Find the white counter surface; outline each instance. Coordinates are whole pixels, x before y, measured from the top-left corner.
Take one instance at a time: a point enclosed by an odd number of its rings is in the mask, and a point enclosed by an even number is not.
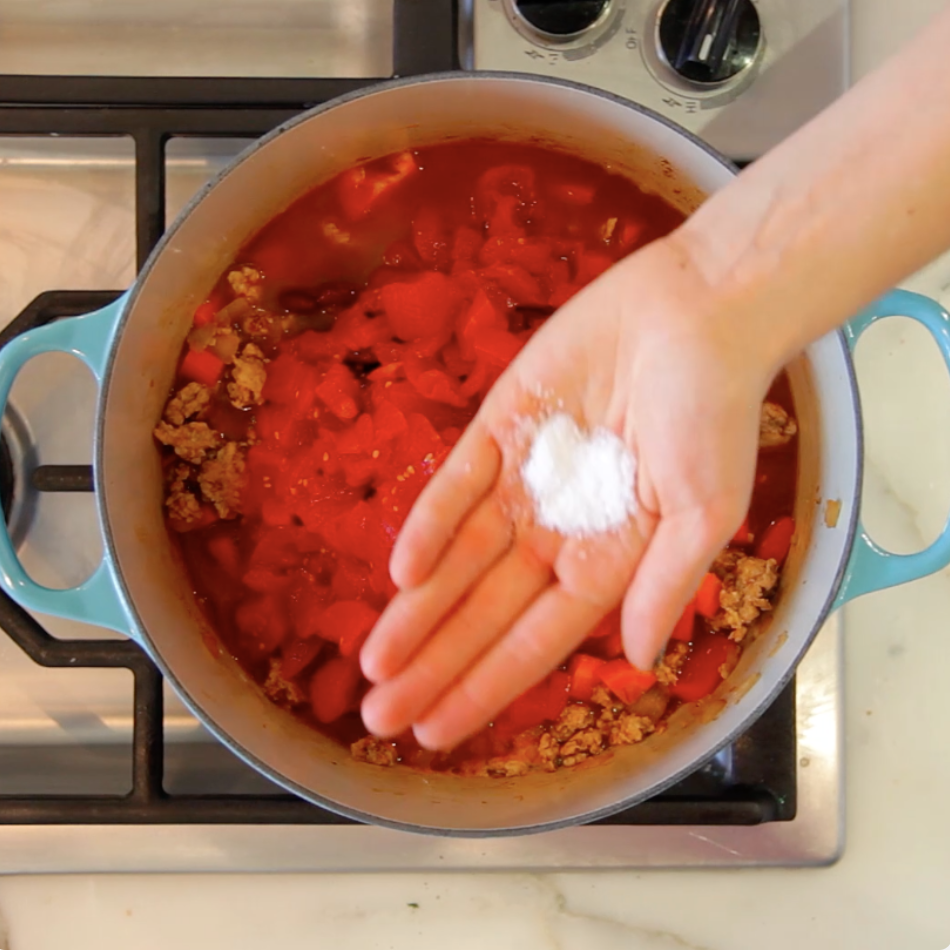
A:
[[[263,947],[401,950],[435,948],[654,950],[826,950],[942,950],[950,944],[950,813],[944,792],[950,782],[950,690],[946,685],[950,666],[950,572],[911,585],[863,598],[846,608],[847,842],[843,859],[833,867],[813,870],[599,872],[553,875],[321,875],[93,876],[0,879],[0,950],[167,950],[171,947],[238,950]],[[950,379],[927,336],[896,319],[870,332],[857,353],[868,432],[864,509],[866,523],[879,540],[897,550],[913,550],[936,536],[950,502]],[[854,73],[872,68],[939,7],[938,0],[853,0]],[[950,255],[907,284],[950,304]],[[0,242],[18,229],[7,207],[0,225]]]

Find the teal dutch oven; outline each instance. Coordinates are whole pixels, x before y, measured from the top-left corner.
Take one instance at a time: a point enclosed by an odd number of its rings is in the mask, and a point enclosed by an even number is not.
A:
[[[694,137],[644,108],[588,88],[522,75],[457,73],[386,83],[328,103],[290,121],[250,147],[191,201],[158,245],[132,288],[115,303],[95,313],[59,321],[16,337],[0,351],[0,399],[5,403],[17,371],[33,356],[52,351],[72,353],[89,366],[99,384],[94,453],[96,498],[105,554],[88,581],[69,590],[46,589],[27,577],[6,534],[0,532],[0,565],[4,589],[26,609],[108,627],[140,643],[198,719],[237,755],[281,786],[324,807],[360,820],[408,830],[450,835],[497,835],[541,831],[593,820],[651,797],[693,771],[748,727],[779,693],[829,614],[855,596],[931,574],[950,562],[950,526],[926,551],[902,557],[875,546],[861,526],[862,423],[851,353],[862,332],[878,319],[899,314],[919,321],[932,333],[950,367],[950,325],[946,311],[927,298],[904,292],[889,293],[838,331],[817,341],[788,368],[800,424],[798,531],[771,626],[746,650],[734,675],[720,687],[716,716],[696,717],[687,707],[674,714],[666,731],[606,757],[594,768],[534,774],[512,780],[468,779],[367,765],[271,703],[210,635],[164,525],[162,477],[152,430],[162,412],[192,313],[247,238],[306,190],[360,160],[411,147],[472,136],[539,141],[619,168],[687,213],[736,174],[733,166]],[[816,498],[841,504],[835,525],[826,525]]]

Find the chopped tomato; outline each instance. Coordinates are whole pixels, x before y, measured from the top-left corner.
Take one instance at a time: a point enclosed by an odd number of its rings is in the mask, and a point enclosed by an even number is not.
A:
[[[500,314],[483,289],[479,289],[468,308],[459,317],[457,334],[460,351],[462,358],[470,361],[475,359],[475,336],[484,329],[504,329],[504,321]]]
[[[677,680],[670,688],[671,695],[685,702],[695,702],[712,693],[722,680],[722,669],[730,670],[739,650],[736,643],[721,635],[707,635],[695,644],[682,667]]]
[[[704,577],[695,598],[695,611],[707,619],[712,619],[720,610],[720,594],[723,585],[720,579],[713,573],[707,573]]]
[[[343,173],[339,179],[339,195],[342,208],[349,219],[356,220],[365,216],[393,188],[418,170],[418,166],[411,152],[403,152],[391,158],[383,161],[383,168],[378,168],[379,163],[358,166]]]
[[[270,655],[279,647],[289,632],[289,626],[283,606],[276,596],[261,596],[246,600],[235,611],[235,623],[241,635],[244,647],[256,658],[262,658]]]
[[[395,335],[403,340],[410,341],[429,336],[440,336],[451,329],[452,319],[462,302],[461,293],[451,279],[438,272],[426,272],[415,280],[388,284],[381,289],[381,300]]]
[[[183,359],[179,368],[179,374],[183,379],[197,382],[210,387],[215,385],[222,373],[225,365],[222,360],[207,350],[197,350],[189,349]]]
[[[655,673],[643,671],[634,666],[626,659],[620,658],[607,662],[597,670],[597,676],[623,703],[628,705],[633,703],[642,696],[644,692],[654,685],[657,679]]]
[[[502,330],[487,328],[478,331],[474,336],[473,342],[476,355],[489,363],[502,368],[506,367],[522,349],[524,342],[512,334]]]
[[[599,669],[605,664],[605,660],[588,654],[576,653],[571,658],[568,670],[571,680],[569,694],[572,699],[586,702],[591,699],[594,688],[600,681],[598,674]]]
[[[695,613],[696,615],[696,601],[694,597],[687,605],[676,624],[671,634],[671,639],[687,642],[693,640]]]
[[[313,712],[318,721],[324,724],[332,723],[345,714],[356,709],[358,704],[360,687],[362,679],[357,658],[336,657],[329,660],[316,670],[310,682],[310,699]]]
[[[318,630],[323,639],[339,644],[340,654],[347,657],[359,652],[363,642],[380,616],[378,612],[362,601],[338,601],[327,608],[318,621]]]
[[[354,419],[359,412],[359,402],[360,388],[358,382],[346,366],[339,364],[333,364],[327,371],[323,380],[316,389],[316,393],[331,412],[341,420],[347,420]]]
[[[593,186],[585,183],[567,182],[556,185],[552,188],[552,194],[559,200],[576,206],[588,205],[593,201],[595,190]]]
[[[795,530],[795,523],[792,517],[783,517],[773,522],[764,532],[756,548],[756,556],[765,559],[774,559],[780,567],[783,564],[790,550],[792,538]]]

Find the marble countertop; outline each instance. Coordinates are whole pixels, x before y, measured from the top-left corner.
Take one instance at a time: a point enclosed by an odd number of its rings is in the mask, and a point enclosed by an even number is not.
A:
[[[864,950],[941,950],[950,944],[950,814],[943,792],[950,777],[948,742],[950,641],[945,629],[950,612],[950,572],[860,599],[845,608],[846,676],[847,845],[842,860],[830,868],[803,870],[600,872],[565,874],[80,876],[0,879],[0,950],[167,950],[172,947],[239,950],[262,947],[404,950],[432,947],[567,950],[729,950],[857,948]],[[918,549],[938,534],[950,501],[950,378],[927,334],[902,319],[872,329],[858,348],[857,363],[867,426],[865,522],[877,539],[897,552]],[[940,5],[938,0],[903,0],[898,16],[889,0],[853,0],[853,70],[860,76],[908,36]],[[905,284],[950,304],[950,254]]]

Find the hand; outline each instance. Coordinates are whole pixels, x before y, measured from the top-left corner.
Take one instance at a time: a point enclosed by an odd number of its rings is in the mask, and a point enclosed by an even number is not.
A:
[[[624,650],[633,664],[650,669],[707,567],[741,522],[751,497],[761,402],[778,367],[739,307],[712,305],[710,294],[684,245],[673,238],[656,242],[614,267],[553,315],[497,382],[455,449],[417,501],[396,543],[390,573],[399,590],[362,649],[363,672],[375,685],[362,703],[363,722],[378,736],[393,736],[412,726],[422,747],[447,750],[486,724],[513,699],[556,667],[621,600]],[[585,539],[564,538],[535,524],[519,476],[526,452],[520,422],[556,408],[570,413],[582,427],[605,426],[622,437],[637,459],[637,512],[622,529]]]

